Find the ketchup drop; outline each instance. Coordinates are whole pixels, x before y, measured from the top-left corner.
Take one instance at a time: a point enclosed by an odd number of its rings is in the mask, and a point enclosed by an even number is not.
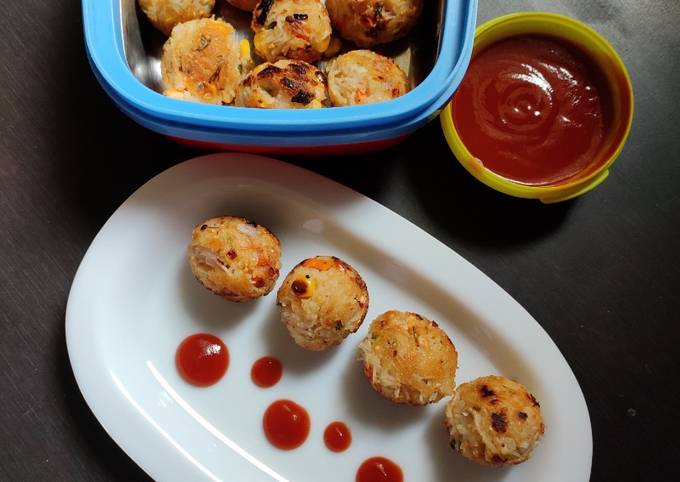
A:
[[[282,378],[282,364],[278,359],[270,356],[266,356],[255,361],[251,370],[251,379],[258,387],[266,388],[274,386]]]
[[[401,468],[389,459],[382,457],[374,457],[368,459],[362,463],[357,472],[355,482],[403,482],[403,474]]]
[[[280,400],[271,404],[267,409],[263,417],[263,427],[266,437],[271,444],[280,449],[287,450],[295,449],[304,443],[308,436],[310,429],[310,420],[307,411],[301,406],[289,400]]]
[[[350,445],[352,440],[351,433],[347,425],[342,422],[336,421],[328,425],[324,432],[324,441],[327,448],[334,452],[341,452],[346,450]]]
[[[221,339],[213,335],[202,333],[189,336],[183,340],[176,351],[176,366],[180,374],[188,383],[198,386],[209,386],[220,380],[227,371],[229,360],[228,349]]]

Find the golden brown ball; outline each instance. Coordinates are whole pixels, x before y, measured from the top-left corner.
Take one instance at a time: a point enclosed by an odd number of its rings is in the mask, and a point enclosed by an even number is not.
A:
[[[194,275],[207,289],[228,300],[238,302],[256,299],[271,292],[279,275],[281,250],[279,239],[265,227],[241,217],[224,216],[208,219],[194,228],[188,250],[189,262]]]
[[[165,86],[164,95],[176,98],[214,104],[227,104],[233,101],[241,75],[249,66],[250,59],[242,54],[235,36],[234,29],[230,24],[218,19],[199,19],[179,24],[174,28],[170,37],[165,43],[161,60],[161,70]]]
[[[388,399],[397,403],[412,405],[424,405],[435,402],[454,392],[458,357],[455,347],[445,332],[434,322],[415,313],[395,311],[389,311],[377,317],[371,324],[368,334],[359,346],[366,376],[375,390]]]
[[[215,4],[215,0],[139,0],[139,5],[154,26],[168,36],[175,25],[191,20],[202,18],[210,16]]]
[[[281,318],[295,342],[300,346],[309,350],[320,351],[339,344],[350,334],[355,332],[363,322],[368,309],[369,298],[366,285],[358,272],[345,262],[336,257],[319,256],[302,261],[288,274],[278,291],[277,302],[281,310]]]
[[[409,83],[406,74],[390,59],[369,50],[355,50],[344,54],[330,61],[326,67],[329,95],[333,106],[344,106],[374,103],[387,101],[405,94],[409,89]]]
[[[408,34],[416,23],[422,11],[423,0],[327,0],[326,4],[333,26],[345,39],[350,40],[360,47],[367,47],[387,43],[400,38]]]
[[[312,62],[319,60],[329,45],[332,32],[330,20],[325,5],[319,0],[261,0],[253,12],[253,17],[251,26],[255,34],[253,41],[256,53],[267,61],[273,62],[280,59],[291,59]]]
[[[501,376],[487,376],[460,385],[447,405],[445,415],[445,424],[449,432],[452,447],[458,451],[465,457],[479,464],[501,465],[522,463],[529,458],[543,435],[545,429],[541,414],[540,404],[532,394],[521,384]]]
[[[273,109],[291,108],[296,109],[321,108],[328,105],[328,98],[325,75],[314,66],[303,61],[280,60],[273,64],[269,63],[261,64],[251,71],[241,82],[238,87],[235,102],[237,106]]]

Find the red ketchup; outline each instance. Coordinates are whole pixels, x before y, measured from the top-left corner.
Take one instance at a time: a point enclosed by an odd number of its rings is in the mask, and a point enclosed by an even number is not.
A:
[[[324,443],[328,449],[334,452],[341,452],[347,450],[351,444],[352,439],[350,431],[346,424],[336,421],[328,425],[324,432]]]
[[[229,360],[229,355],[227,347],[218,337],[209,334],[199,333],[187,337],[179,346],[176,353],[176,365],[180,374],[188,383],[198,386],[209,386],[220,380],[227,371]]]
[[[558,39],[546,36],[515,36],[492,44],[474,57],[463,81],[454,98],[453,115],[456,128],[471,154],[481,161],[486,168],[505,178],[528,185],[547,185],[561,182],[587,170],[595,169],[605,157],[598,155],[610,123],[607,117],[611,104],[603,75],[597,66],[575,46]]]
[[[357,472],[355,482],[403,482],[403,474],[401,468],[389,459],[382,457],[374,457],[368,459],[362,463]]]
[[[263,419],[263,427],[266,437],[271,444],[280,449],[287,450],[295,449],[304,443],[308,436],[310,428],[310,420],[307,411],[301,406],[289,400],[280,400],[271,404],[265,412]]]
[[[282,378],[282,363],[277,359],[271,356],[267,356],[256,360],[251,369],[251,379],[258,387],[266,388],[274,386]]]

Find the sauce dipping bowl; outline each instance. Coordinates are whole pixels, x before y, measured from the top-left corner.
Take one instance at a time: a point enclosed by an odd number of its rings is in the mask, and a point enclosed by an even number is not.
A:
[[[447,141],[455,156],[468,172],[488,186],[498,191],[520,198],[537,199],[545,203],[554,203],[574,198],[586,193],[598,186],[608,177],[609,169],[621,152],[626,141],[632,124],[634,105],[632,85],[625,65],[615,50],[604,37],[588,26],[572,18],[551,13],[523,12],[500,17],[489,21],[478,27],[475,34],[473,57],[491,44],[504,39],[520,35],[543,35],[562,40],[579,48],[602,71],[603,81],[611,98],[608,114],[610,121],[601,147],[590,165],[574,176],[564,181],[547,185],[529,185],[507,179],[486,168],[481,161],[471,154],[461,138],[455,124],[452,105],[456,97],[448,104],[440,116],[441,124]]]

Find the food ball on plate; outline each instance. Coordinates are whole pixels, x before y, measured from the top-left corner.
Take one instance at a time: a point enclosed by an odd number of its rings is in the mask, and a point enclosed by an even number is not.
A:
[[[215,0],[139,0],[139,5],[154,26],[168,36],[175,25],[191,20],[202,18],[210,16],[215,4]]]
[[[367,47],[387,43],[405,36],[415,25],[421,13],[423,5],[423,0],[327,0],[326,5],[334,28],[340,32],[341,36],[361,47]]]
[[[241,73],[249,67],[249,52],[239,46],[234,33],[234,29],[229,23],[214,19],[201,19],[190,21],[177,25],[163,47],[161,62],[162,77],[165,84],[164,94],[171,97],[213,104],[228,103],[233,101],[237,86],[241,78]]]
[[[339,344],[350,334],[356,331],[363,321],[368,309],[369,298],[366,285],[358,272],[345,262],[336,257],[319,256],[305,260],[293,268],[282,283],[277,295],[277,302],[281,310],[281,318],[295,342],[307,350],[320,351]]]
[[[359,346],[366,376],[375,390],[388,399],[397,403],[412,405],[424,405],[435,402],[454,392],[458,357],[455,347],[444,331],[434,322],[415,313],[395,311],[389,311],[379,316],[372,322],[366,337]]]
[[[245,11],[252,12],[257,4],[259,0],[227,0],[227,2],[235,7]]]
[[[278,238],[263,226],[241,217],[225,216],[208,219],[194,228],[188,250],[189,261],[193,274],[207,289],[230,301],[241,302],[255,299],[267,294],[272,290],[279,274],[281,250]]]
[[[328,105],[326,82],[324,74],[312,65],[303,61],[281,60],[273,64],[269,63],[261,64],[251,71],[239,84],[236,95],[235,105],[240,106],[272,109],[291,108],[319,108]]]
[[[319,60],[329,45],[332,32],[330,20],[325,5],[319,0],[261,0],[253,12],[253,17],[251,25],[255,35],[253,40],[256,53],[261,57],[271,62],[284,58],[314,62]]]
[[[535,398],[523,385],[501,376],[488,376],[460,385],[447,405],[445,415],[445,424],[449,432],[452,447],[460,452],[464,457],[481,464],[501,465],[522,463],[528,459],[544,433],[544,429],[539,402]]]
[[[355,50],[339,56],[329,62],[326,68],[329,96],[333,106],[343,106],[374,103],[391,100],[405,94],[409,89],[409,83],[406,74],[390,59],[369,50]]]

